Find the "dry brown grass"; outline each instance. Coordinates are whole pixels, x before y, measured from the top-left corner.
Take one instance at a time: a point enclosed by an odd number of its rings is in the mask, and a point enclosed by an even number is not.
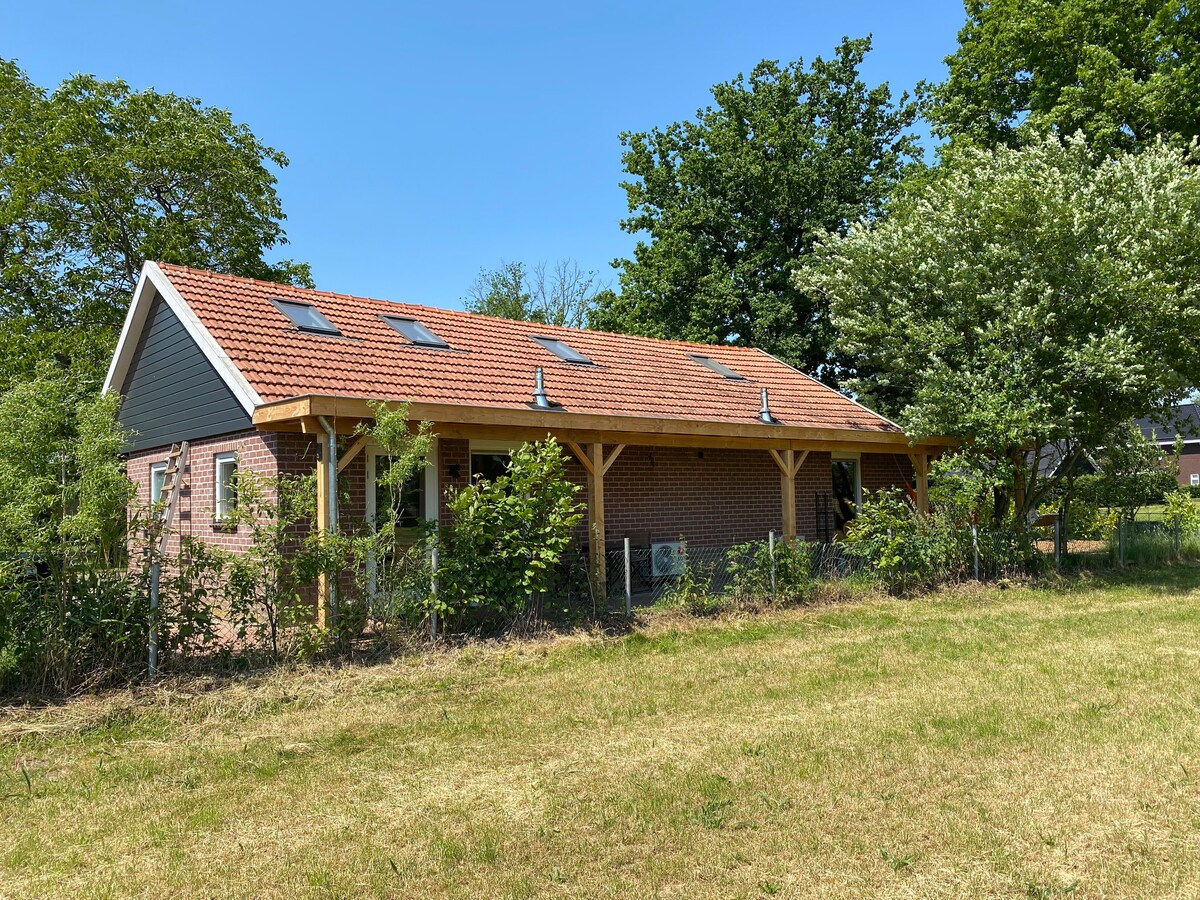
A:
[[[185,681],[37,710],[12,710],[0,719],[0,895],[143,896],[883,896],[1195,896],[1200,894],[1200,569],[1180,567],[1117,580],[966,590],[914,601],[874,600],[714,621],[656,620],[620,640],[591,635],[426,652],[380,666],[292,670],[235,682]]]

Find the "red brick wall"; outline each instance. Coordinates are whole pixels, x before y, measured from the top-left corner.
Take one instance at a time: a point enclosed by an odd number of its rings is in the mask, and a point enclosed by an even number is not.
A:
[[[864,453],[861,457],[861,484],[864,495],[886,488],[913,486],[913,469],[911,461],[907,455],[893,454],[878,454]]]
[[[1179,479],[1180,485],[1191,485],[1191,475],[1200,475],[1200,445],[1185,445],[1179,460],[1180,466]]]
[[[697,545],[725,545],[750,540],[764,540],[769,531],[782,531],[779,469],[766,450],[725,450],[627,446],[605,478],[606,544],[618,547],[626,535],[648,532],[652,541],[684,539]],[[182,495],[177,530],[227,549],[245,549],[249,535],[213,522],[214,457],[221,452],[238,451],[241,471],[253,470],[269,478],[281,473],[306,474],[314,470],[318,445],[313,435],[249,432],[191,443],[186,489]],[[831,509],[831,454],[811,451],[796,478],[797,533],[809,541],[830,537],[832,524],[818,518]],[[466,485],[470,473],[469,441],[443,438],[438,445],[438,473],[442,497],[439,507],[440,520],[448,521],[445,492],[448,487]],[[864,492],[912,482],[912,466],[906,455],[862,454],[861,479]],[[347,527],[360,523],[366,514],[366,452],[362,452],[346,468],[339,477],[340,515]],[[131,455],[127,467],[142,503],[149,502],[149,464],[166,458],[167,448]],[[568,477],[582,488],[578,500],[588,502],[584,469],[572,456],[567,465]],[[586,523],[578,529],[578,538],[586,540]]]
[[[173,530],[178,534],[202,539],[224,549],[245,550],[249,540],[246,527],[241,529],[216,522],[214,518],[215,457],[221,453],[238,452],[239,471],[255,471],[271,479],[277,472],[278,435],[253,431],[190,442],[187,464],[183,473],[183,484]],[[150,468],[154,463],[166,461],[170,448],[165,447],[132,454],[127,461],[127,473],[136,486],[138,506],[147,507],[150,500]],[[173,537],[167,551],[172,554],[178,550],[178,539]]]

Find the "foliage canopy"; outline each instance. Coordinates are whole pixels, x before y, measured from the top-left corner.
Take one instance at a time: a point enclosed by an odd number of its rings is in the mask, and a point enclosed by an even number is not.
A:
[[[959,48],[946,59],[950,73],[945,82],[932,88],[928,115],[940,137],[970,140],[985,146],[1016,145],[1038,133],[1054,130],[1065,136],[1081,130],[1099,151],[1151,148],[1160,136],[1184,146],[1200,131],[1200,33],[1194,13],[1183,0],[1036,0],[967,0],[967,22],[959,33]]]
[[[887,84],[870,87],[858,75],[871,41],[846,39],[829,60],[817,57],[810,66],[763,61],[749,74],[712,88],[714,105],[698,111],[695,120],[622,135],[624,169],[632,178],[623,184],[631,215],[621,223],[626,232],[649,236],[637,244],[632,259],[619,260],[621,292],[602,303],[595,318],[599,327],[659,337],[757,346],[806,371],[819,372],[832,381],[833,334],[823,298],[798,287],[789,274],[822,232],[842,230],[849,222],[877,213],[903,169],[917,158],[917,146],[907,131],[916,113],[905,95],[894,101]]]
[[[900,418],[914,436],[949,435],[994,458],[1007,461],[1021,516],[1034,509],[1049,486],[1036,484],[1043,468],[1037,449],[1057,443],[1066,459],[1105,445],[1127,421],[1162,410],[1200,380],[1200,253],[1200,177],[1181,151],[1161,147],[1096,165],[1083,138],[1049,138],[1021,150],[960,148],[917,190],[900,197],[886,220],[861,223],[844,236],[829,235],[797,278],[798,287],[828,295],[845,353],[861,361],[851,385],[878,410]]]

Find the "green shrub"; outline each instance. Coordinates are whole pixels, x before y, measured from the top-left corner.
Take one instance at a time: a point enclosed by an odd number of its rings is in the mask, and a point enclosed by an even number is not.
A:
[[[1164,501],[1163,522],[1180,536],[1190,536],[1200,529],[1200,509],[1186,490],[1178,489],[1166,494]]]
[[[767,542],[757,541],[734,546],[728,552],[727,572],[729,577],[726,593],[736,602],[771,602],[781,605],[811,601],[816,589],[816,582],[812,574],[812,546],[800,541],[777,542],[774,549],[774,590],[772,590],[772,569],[771,548]]]
[[[1094,503],[1079,499],[1071,501],[1069,509],[1068,535],[1071,540],[1110,540],[1116,532],[1118,514],[1115,509],[1101,507]]]
[[[566,479],[564,452],[552,437],[543,442],[525,444],[511,454],[508,472],[493,481],[481,478],[447,496],[451,523],[442,529],[439,540],[438,592],[435,606],[442,617],[460,621],[472,608],[497,616],[511,618],[528,609],[535,594],[545,591],[552,582],[555,568],[570,544],[572,530],[582,519],[581,507],[574,499],[579,487]]]

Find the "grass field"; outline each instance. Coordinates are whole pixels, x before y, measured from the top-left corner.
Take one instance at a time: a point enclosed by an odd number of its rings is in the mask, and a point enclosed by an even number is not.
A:
[[[160,691],[81,699],[50,709],[9,711],[0,721],[0,896],[338,897],[343,896],[542,896],[1083,897],[1200,896],[1200,567],[1181,567],[1045,586],[965,590],[907,602],[878,598],[724,621],[656,621],[623,638],[580,637],[429,653],[373,667],[295,671],[229,684],[175,683]]]

